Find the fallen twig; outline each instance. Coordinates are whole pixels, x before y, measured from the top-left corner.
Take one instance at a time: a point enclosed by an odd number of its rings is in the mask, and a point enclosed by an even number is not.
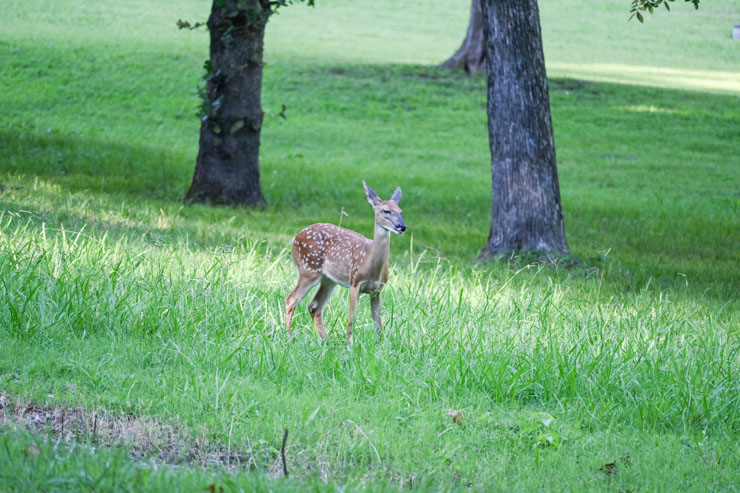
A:
[[[288,429],[285,429],[284,432],[282,443],[281,451],[281,455],[283,467],[284,476],[286,477],[288,476],[288,472],[287,467],[285,456],[285,450],[287,439],[288,433]]]

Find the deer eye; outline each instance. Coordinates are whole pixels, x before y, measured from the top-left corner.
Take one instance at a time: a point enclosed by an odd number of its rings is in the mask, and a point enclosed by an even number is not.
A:
[[[382,213],[387,215],[391,214],[391,211],[389,210],[382,210]]]

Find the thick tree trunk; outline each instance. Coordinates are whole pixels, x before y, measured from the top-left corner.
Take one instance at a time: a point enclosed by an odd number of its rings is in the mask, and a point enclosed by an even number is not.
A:
[[[481,0],[471,0],[471,8],[470,19],[466,34],[461,46],[451,57],[441,64],[442,67],[454,69],[461,69],[470,74],[477,72],[485,67],[485,58]]]
[[[265,26],[269,15],[269,5],[262,0],[227,0],[223,2],[214,1],[207,25],[210,33],[210,57],[211,71],[207,76],[205,92],[204,114],[201,125],[200,144],[193,180],[185,200],[254,206],[266,206],[260,187],[259,156],[260,130],[262,125],[261,90],[263,62],[263,42]]]
[[[482,258],[526,251],[568,255],[557,174],[554,142],[537,0],[482,0],[487,69],[489,138],[492,160],[492,219],[487,244],[481,253]]]

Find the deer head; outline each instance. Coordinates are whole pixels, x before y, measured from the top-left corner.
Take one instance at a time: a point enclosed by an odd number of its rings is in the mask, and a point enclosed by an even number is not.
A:
[[[367,200],[373,208],[375,213],[375,226],[397,234],[403,234],[407,228],[402,216],[402,211],[398,205],[402,195],[402,191],[400,187],[396,188],[390,200],[382,200],[363,180],[363,185],[365,189]]]

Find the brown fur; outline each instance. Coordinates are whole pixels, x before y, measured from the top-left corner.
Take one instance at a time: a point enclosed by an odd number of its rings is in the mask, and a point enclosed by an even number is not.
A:
[[[286,298],[285,323],[289,331],[295,307],[314,285],[321,285],[308,307],[320,337],[324,339],[327,335],[322,316],[323,310],[337,283],[350,288],[350,296],[347,341],[350,340],[357,300],[360,293],[370,294],[372,314],[378,333],[382,330],[380,311],[380,293],[388,280],[390,233],[404,234],[406,228],[398,202],[401,197],[401,188],[396,189],[391,200],[383,201],[364,183],[367,198],[375,211],[375,229],[372,241],[360,234],[331,224],[321,223],[308,226],[295,236],[292,243],[292,252],[299,278],[297,286]]]

